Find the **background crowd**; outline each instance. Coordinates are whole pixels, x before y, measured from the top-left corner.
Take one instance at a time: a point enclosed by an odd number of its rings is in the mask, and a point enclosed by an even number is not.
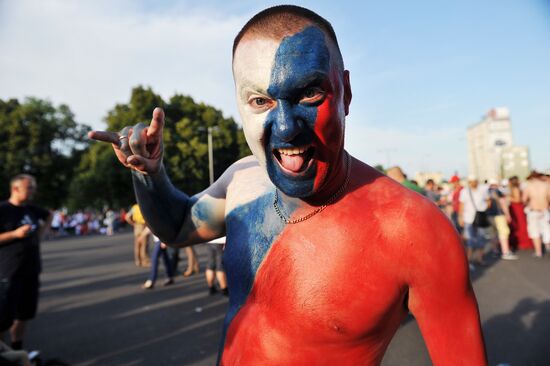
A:
[[[501,181],[494,179],[481,182],[474,175],[463,179],[454,174],[448,181],[438,182],[428,178],[423,185],[414,180],[409,180],[399,167],[393,167],[387,170],[388,175],[407,187],[425,196],[440,208],[450,219],[461,236],[467,249],[471,270],[475,269],[475,265],[485,266],[485,256],[490,255],[507,260],[515,260],[519,258],[513,253],[518,250],[533,250],[533,257],[540,258],[550,252],[550,175],[534,171],[524,181],[515,176]]]

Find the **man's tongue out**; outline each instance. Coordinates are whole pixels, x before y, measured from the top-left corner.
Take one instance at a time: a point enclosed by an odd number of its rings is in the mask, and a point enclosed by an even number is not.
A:
[[[286,169],[293,172],[299,172],[301,169],[303,165],[305,160],[304,153],[299,154],[289,155],[281,154],[281,165]]]

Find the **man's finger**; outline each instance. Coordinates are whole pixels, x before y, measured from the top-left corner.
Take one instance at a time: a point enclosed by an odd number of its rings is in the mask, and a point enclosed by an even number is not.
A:
[[[129,144],[129,139],[132,132],[131,127],[127,126],[120,131],[118,139],[119,140],[119,144],[118,145],[121,151],[127,156],[128,156],[132,154]]]
[[[128,157],[126,162],[129,166],[138,171],[145,174],[153,174],[158,172],[160,164],[157,160],[144,158],[143,156],[136,155],[132,155]]]
[[[144,123],[139,123],[133,127],[132,133],[129,137],[130,148],[133,154],[140,155],[147,158],[149,157],[149,153],[146,148],[147,141],[146,132],[147,127]]]
[[[161,136],[162,134],[164,123],[164,112],[162,108],[158,107],[154,109],[152,119],[150,125],[147,130],[147,136]]]
[[[88,134],[89,139],[90,138],[98,141],[109,142],[118,146],[119,146],[119,137],[118,133],[114,132],[106,131],[92,131],[88,132]]]

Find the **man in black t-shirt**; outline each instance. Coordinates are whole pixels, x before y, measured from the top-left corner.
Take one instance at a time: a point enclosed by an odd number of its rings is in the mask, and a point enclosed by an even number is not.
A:
[[[0,338],[3,338],[4,331],[10,330],[12,348],[21,350],[26,323],[36,315],[39,286],[39,275],[41,271],[40,241],[51,220],[51,216],[48,210],[29,204],[36,189],[36,182],[33,176],[21,174],[14,177],[10,183],[11,194],[8,201],[0,202]]]

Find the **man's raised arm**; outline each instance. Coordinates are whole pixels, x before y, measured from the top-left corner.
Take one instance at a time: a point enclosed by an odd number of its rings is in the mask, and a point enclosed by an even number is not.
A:
[[[126,167],[132,170],[132,177],[137,200],[147,224],[163,243],[186,245],[207,241],[223,235],[224,231],[225,190],[222,180],[198,195],[190,197],[175,188],[170,181],[166,173],[162,162],[163,156],[163,139],[164,113],[161,108],[155,108],[150,126],[140,123],[132,127],[128,126],[119,132],[95,131],[89,132],[89,137],[99,141],[110,142],[119,161]]]

